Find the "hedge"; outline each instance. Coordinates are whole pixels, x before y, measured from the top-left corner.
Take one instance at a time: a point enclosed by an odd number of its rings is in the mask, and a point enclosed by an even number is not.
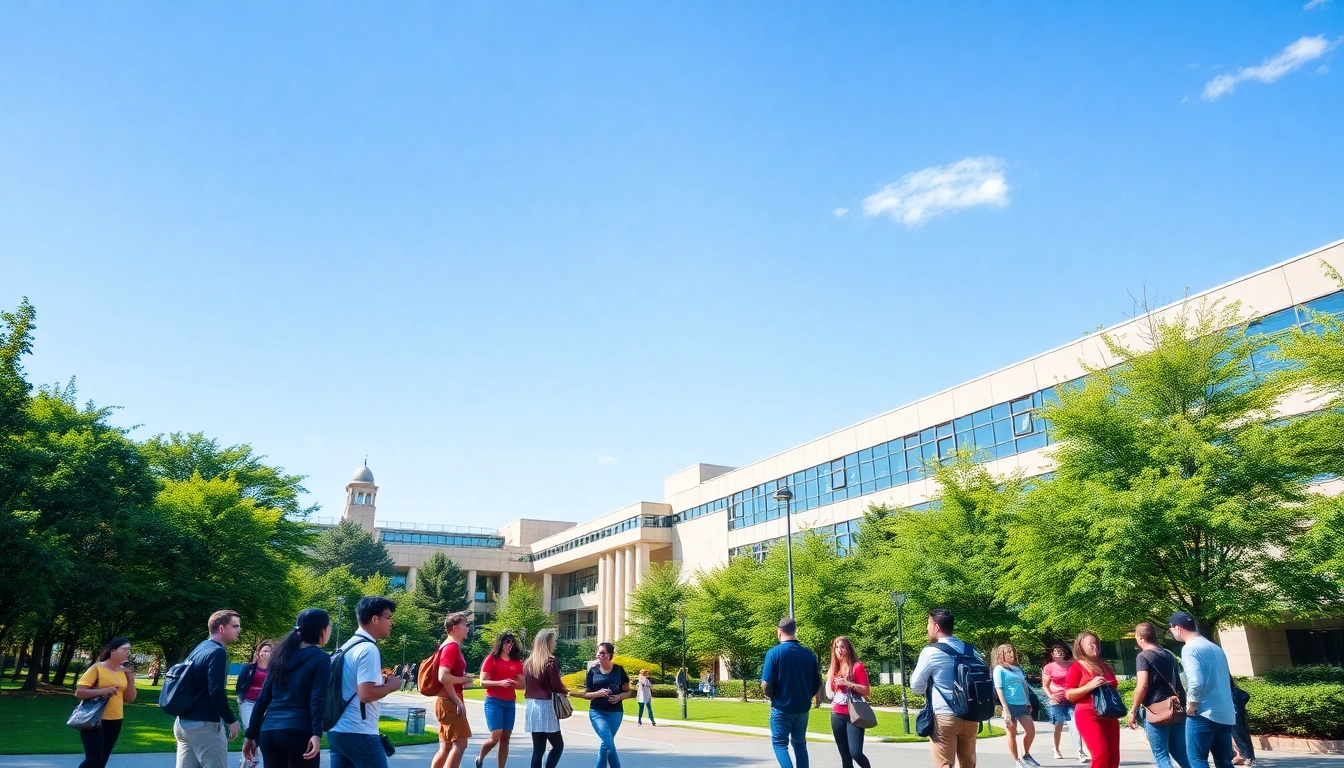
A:
[[[636,678],[640,669],[648,669],[651,677],[656,677],[659,666],[653,663],[632,657],[618,655],[613,658],[613,663],[623,667],[631,679],[632,689]],[[583,690],[586,679],[587,668],[561,676],[562,680],[568,689],[575,690]]]
[[[1262,677],[1265,682],[1277,685],[1306,685],[1322,683],[1344,685],[1344,668],[1325,665],[1308,665],[1287,669],[1275,669],[1267,670],[1263,673]]]
[[[1251,695],[1247,708],[1247,719],[1250,732],[1257,734],[1273,734],[1324,739],[1344,739],[1344,683],[1324,683],[1289,685],[1277,685],[1266,680],[1246,679],[1238,681],[1238,685]]]
[[[722,698],[729,698],[742,699],[742,693],[743,681],[739,679],[730,679],[717,682],[717,695]],[[764,698],[759,678],[746,681],[747,697],[751,699],[760,699]],[[698,681],[693,681],[693,684],[698,686]]]

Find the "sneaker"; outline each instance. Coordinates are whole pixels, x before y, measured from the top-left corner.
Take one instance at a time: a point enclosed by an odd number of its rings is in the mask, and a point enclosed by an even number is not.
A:
[[[1024,761],[1020,759],[1014,762],[1014,768],[1032,768]]]
[[[1055,749],[1053,753],[1054,759],[1058,760],[1062,760],[1064,759],[1061,753],[1058,749]]]
[[[1020,760],[1032,768],[1042,768],[1041,764],[1033,757],[1029,754],[1024,754]]]
[[[1081,764],[1086,764],[1090,762],[1092,758],[1088,755],[1081,752],[1078,753],[1078,762]]]

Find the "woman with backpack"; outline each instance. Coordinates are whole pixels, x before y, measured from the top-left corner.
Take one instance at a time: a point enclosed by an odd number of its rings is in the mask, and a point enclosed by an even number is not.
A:
[[[265,682],[253,708],[246,732],[243,753],[245,760],[255,761],[259,748],[265,768],[319,768],[327,689],[331,665],[329,656],[321,650],[331,635],[330,617],[324,609],[310,608],[299,613],[294,628],[286,634],[272,654]]]
[[[1009,752],[1015,763],[1015,768],[1040,768],[1040,764],[1029,754],[1035,735],[1026,677],[1018,662],[1015,647],[1010,644],[1002,644],[994,649],[992,656],[994,688],[1000,703],[1008,737]],[[1020,759],[1017,743],[1017,732],[1020,727],[1023,735],[1022,748]]]
[[[251,661],[243,666],[238,675],[235,686],[235,692],[238,708],[240,725],[245,733],[256,702],[267,678],[272,650],[272,643],[263,639],[254,652]]]
[[[856,763],[862,768],[870,768],[870,763],[863,751],[864,730],[851,722],[849,714],[849,697],[853,695],[867,696],[870,690],[868,677],[864,665],[859,661],[849,638],[842,635],[832,641],[830,665],[826,679],[826,688],[831,693],[832,705],[830,721],[833,737],[839,751],[842,768],[851,768]]]
[[[522,658],[515,635],[508,630],[497,636],[491,651],[483,662],[480,675],[480,685],[485,689],[485,719],[491,736],[482,744],[475,762],[475,768],[481,768],[485,758],[494,747],[498,746],[498,768],[504,768],[507,761],[511,734],[515,724],[517,690],[525,686]]]
[[[525,709],[525,730],[531,734],[533,746],[530,768],[543,768],[542,760],[548,741],[551,746],[551,753],[546,759],[545,768],[556,768],[564,748],[559,719],[555,706],[555,695],[568,696],[569,692],[560,675],[558,661],[554,656],[557,634],[555,629],[548,628],[542,630],[535,635],[532,651],[524,663]]]
[[[1100,639],[1094,632],[1084,631],[1076,638],[1073,648],[1075,663],[1070,667],[1066,679],[1066,696],[1075,706],[1074,714],[1077,727],[1092,756],[1094,768],[1119,768],[1119,716],[1105,716],[1094,707],[1094,693],[1105,685],[1115,689],[1119,684],[1112,668],[1100,658]]]
[[[108,641],[100,652],[98,661],[89,667],[78,680],[75,696],[81,700],[108,697],[100,724],[96,727],[80,731],[85,757],[79,768],[104,768],[118,739],[124,718],[123,704],[135,701],[137,691],[134,682],[134,669],[128,663],[131,648],[129,638],[122,636]]]

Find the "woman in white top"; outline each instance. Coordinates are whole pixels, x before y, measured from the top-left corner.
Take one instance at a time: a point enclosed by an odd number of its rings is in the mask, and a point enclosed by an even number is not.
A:
[[[649,715],[651,725],[656,726],[652,704],[652,682],[649,677],[647,669],[641,669],[636,681],[636,687],[638,707],[638,713],[637,726],[642,726],[642,720],[646,707]]]

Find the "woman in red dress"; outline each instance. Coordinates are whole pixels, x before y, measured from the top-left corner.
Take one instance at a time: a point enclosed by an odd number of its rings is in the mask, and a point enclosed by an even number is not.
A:
[[[1076,638],[1073,649],[1076,662],[1069,667],[1065,683],[1066,696],[1075,706],[1075,716],[1076,726],[1093,759],[1093,768],[1119,768],[1119,719],[1099,717],[1093,706],[1092,699],[1093,691],[1103,685],[1118,686],[1113,669],[1100,658],[1100,647],[1098,635],[1086,630]]]

